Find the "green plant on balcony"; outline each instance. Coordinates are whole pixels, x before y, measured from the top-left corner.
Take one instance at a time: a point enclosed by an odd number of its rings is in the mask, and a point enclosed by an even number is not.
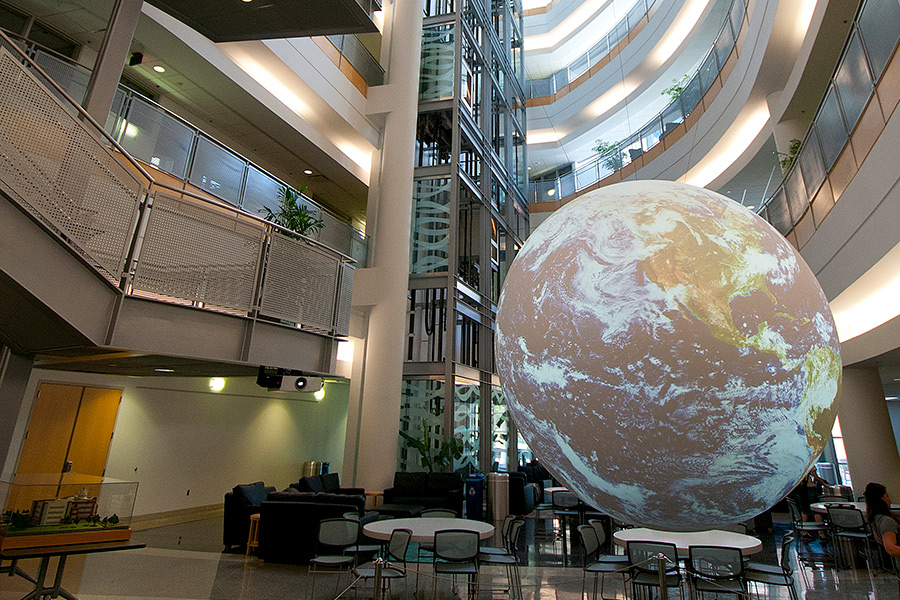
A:
[[[601,155],[601,161],[604,166],[613,171],[621,169],[624,165],[624,154],[618,149],[618,145],[597,139],[597,145],[592,149]]]
[[[299,191],[287,186],[282,186],[277,194],[278,205],[274,209],[264,205],[262,210],[265,214],[266,219],[286,229],[301,235],[308,236],[316,233],[325,226],[324,221],[318,217],[314,211],[301,202],[303,193],[308,186],[302,185]]]
[[[460,459],[465,449],[465,443],[459,438],[451,437],[442,443],[432,439],[427,422],[424,418],[422,422],[424,434],[422,439],[417,439],[403,431],[399,431],[399,435],[406,441],[409,446],[419,452],[421,460],[421,466],[433,473],[436,467],[439,471],[452,464],[452,460]]]
[[[670,86],[662,91],[662,94],[669,96],[671,101],[675,101],[683,92],[690,81],[690,76],[686,74],[680,79],[673,79],[673,85]]]
[[[789,148],[787,153],[777,152],[779,160],[783,173],[787,173],[794,163],[799,152],[802,142],[800,139],[792,139],[790,142]]]

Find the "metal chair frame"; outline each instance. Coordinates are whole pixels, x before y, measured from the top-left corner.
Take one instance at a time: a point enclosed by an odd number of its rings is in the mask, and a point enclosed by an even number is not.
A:
[[[309,587],[309,596],[310,600],[314,599],[316,577],[319,572],[346,572],[350,574],[355,564],[356,556],[344,554],[343,551],[356,543],[359,529],[359,522],[351,519],[337,518],[322,520],[319,525],[319,532],[317,537],[318,549],[323,547],[340,551],[336,554],[317,554],[310,562],[308,575],[311,579]],[[335,585],[335,594],[337,594],[340,578],[337,578]]]
[[[745,565],[744,575],[747,582],[756,584],[760,583],[788,588],[792,600],[800,600],[798,593],[794,585],[793,570],[790,563],[790,546],[795,541],[792,533],[786,532],[782,541],[780,562],[778,566],[751,562]]]
[[[687,565],[692,596],[695,592],[701,595],[707,592],[718,594],[723,593],[734,594],[739,597],[744,596],[749,596],[744,578],[744,563],[740,549],[731,547],[701,545],[688,547],[689,556]]]
[[[474,600],[478,594],[479,554],[480,538],[478,533],[471,530],[457,529],[436,530],[434,538],[433,568],[435,576],[433,582],[432,597],[436,599],[438,575],[442,573],[451,575],[455,589],[456,575],[462,574],[467,575],[470,600]],[[460,539],[468,539],[471,549],[464,552],[452,552],[453,546],[445,547],[453,537]]]

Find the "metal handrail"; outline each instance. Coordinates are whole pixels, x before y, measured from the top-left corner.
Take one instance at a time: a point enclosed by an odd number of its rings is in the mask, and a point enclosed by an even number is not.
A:
[[[580,55],[566,66],[546,77],[539,79],[528,80],[526,94],[528,99],[547,96],[557,92],[562,86],[567,85],[576,78],[568,76],[573,65],[586,57],[588,65],[578,76],[591,68],[605,56],[609,55],[614,45],[611,41],[614,33],[618,30],[620,25],[624,22],[627,29],[625,35],[617,40],[616,44],[627,36],[638,22],[648,15],[657,0],[637,0],[622,19],[612,27],[608,33],[604,35],[603,39],[586,52]],[[634,8],[639,2],[643,2],[645,9],[634,25],[628,26],[628,20]],[[552,89],[548,94],[544,93],[536,94],[534,88],[536,83],[549,81]],[[594,56],[591,51],[605,41],[606,50]],[[561,86],[556,84],[560,74],[565,74],[565,81]]]
[[[826,164],[817,132],[817,125],[830,93],[837,92],[836,77],[850,47],[854,35],[858,36],[864,48],[863,55],[870,78],[870,89],[865,104],[870,102],[884,71],[876,74],[871,61],[869,48],[859,24],[868,7],[876,2],[870,0],[861,4],[848,31],[840,56],[836,62],[833,73],[825,88],[822,98],[796,155],[792,157],[790,167],[784,171],[782,180],[773,193],[761,203],[756,212],[776,227],[782,234],[787,235],[809,210],[811,202],[835,164]],[[812,157],[819,159],[817,164],[825,175],[812,191],[809,190],[801,163],[806,151],[812,152]],[[785,191],[788,182],[795,175],[799,177],[803,185],[804,204],[801,210],[795,215]],[[851,134],[865,113],[864,108],[853,123],[848,122],[843,108],[839,107],[846,130],[843,142],[835,156],[839,156],[851,138]],[[771,211],[780,197],[784,203],[782,214],[787,214],[788,219],[786,228],[778,227],[783,224],[780,220],[773,222]],[[895,52],[900,43],[900,34],[894,44]],[[837,102],[841,105],[841,100],[838,94]]]
[[[717,45],[726,29],[731,29],[731,15],[736,5],[741,4],[741,23],[732,32],[732,52],[740,31],[747,20],[747,0],[732,0],[721,28],[709,50],[705,55],[698,68],[684,87],[684,91],[669,103],[650,120],[627,137],[615,144],[612,150],[602,154],[596,153],[584,161],[572,164],[572,171],[551,179],[536,179],[529,182],[532,189],[532,202],[539,202],[537,186],[547,190],[554,189],[554,194],[558,199],[567,195],[562,193],[562,179],[571,176],[574,180],[577,172],[593,169],[595,177],[583,183],[576,180],[572,181],[573,193],[595,183],[604,177],[630,164],[631,159],[625,160],[626,152],[633,144],[641,142],[644,132],[659,125],[660,134],[655,143],[645,148],[641,144],[640,153],[645,153],[662,141],[666,134],[663,117],[676,106],[680,110],[682,121],[677,121],[678,125],[696,108],[696,104],[688,110],[681,104],[687,90],[696,82],[701,91],[698,98],[698,103],[709,88],[704,89],[700,77],[706,64],[717,49]],[[612,168],[604,175],[600,175],[600,165],[608,163],[617,167]],[[716,72],[718,76],[724,66],[724,60]]]

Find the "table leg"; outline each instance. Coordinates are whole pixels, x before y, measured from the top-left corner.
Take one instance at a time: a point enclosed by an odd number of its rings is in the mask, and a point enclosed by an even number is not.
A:
[[[24,596],[21,600],[29,600],[33,599],[38,600],[44,595],[44,583],[49,564],[50,556],[42,556],[38,574],[34,581],[34,587],[32,591]]]
[[[78,600],[78,598],[60,586],[61,584],[66,561],[66,556],[61,556],[54,579],[54,583],[53,587],[44,587],[44,583],[49,566],[50,557],[42,557],[37,578],[34,578],[17,566],[17,561],[13,560],[9,566],[5,567],[0,567],[0,573],[8,573],[10,577],[16,575],[35,585],[32,590],[20,600],[41,600],[39,599],[48,596],[51,598],[62,597],[68,600]]]

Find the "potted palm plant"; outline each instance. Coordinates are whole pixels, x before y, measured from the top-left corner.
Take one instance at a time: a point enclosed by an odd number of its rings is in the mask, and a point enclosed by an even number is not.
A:
[[[266,219],[288,230],[304,236],[312,236],[324,227],[324,221],[311,209],[305,204],[301,203],[303,191],[308,187],[304,184],[299,191],[287,186],[282,186],[277,193],[278,205],[274,209],[264,205],[262,210],[265,214]]]

